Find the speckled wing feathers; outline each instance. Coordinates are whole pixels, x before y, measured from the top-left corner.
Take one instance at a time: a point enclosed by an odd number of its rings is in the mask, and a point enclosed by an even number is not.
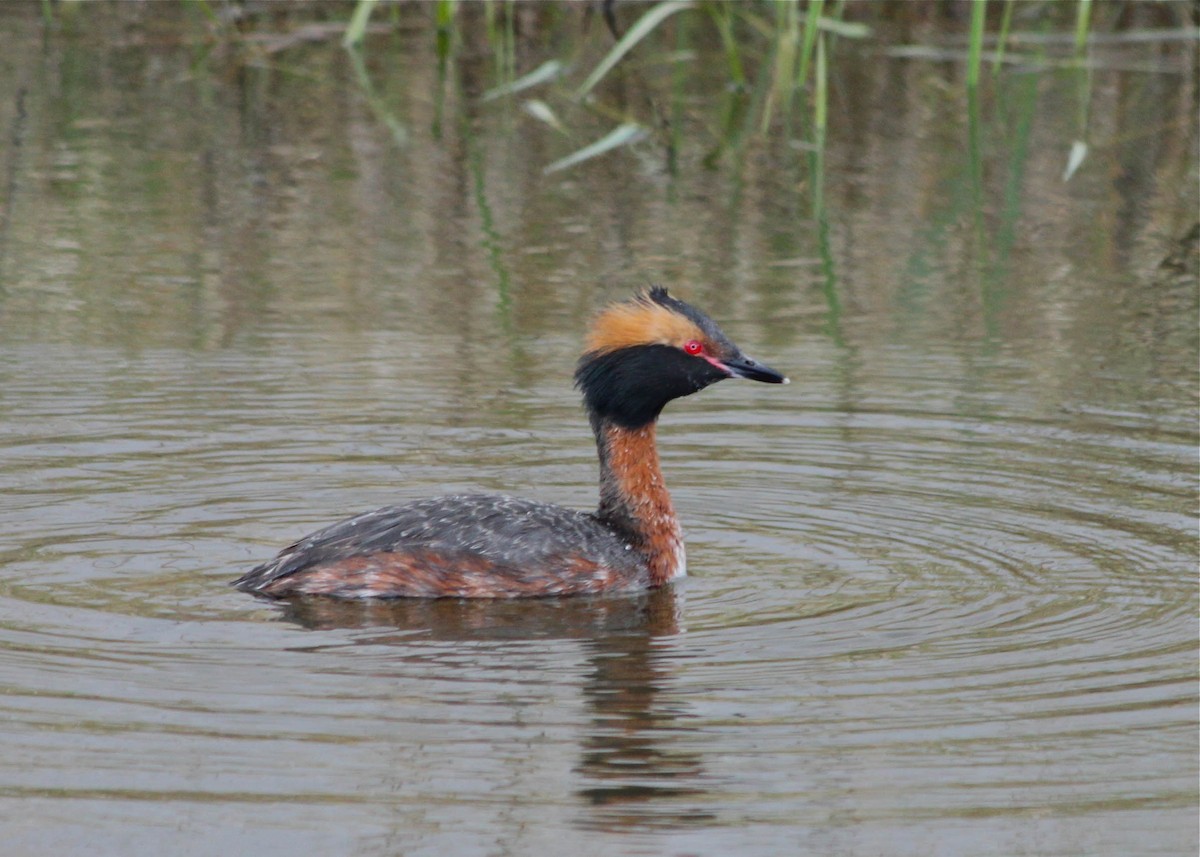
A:
[[[324,592],[325,581],[341,595],[356,594],[361,597],[416,596],[503,597],[513,595],[552,595],[648,586],[647,570],[639,552],[594,516],[566,508],[500,495],[454,495],[389,507],[359,515],[326,528],[283,550],[277,557],[234,581],[239,588],[276,595]]]

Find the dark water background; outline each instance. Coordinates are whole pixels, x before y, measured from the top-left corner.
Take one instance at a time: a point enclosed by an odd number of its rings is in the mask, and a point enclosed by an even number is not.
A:
[[[597,91],[602,105],[637,105],[682,66],[676,118],[685,129],[674,175],[655,139],[559,173],[543,170],[613,126],[601,109],[561,134],[522,110],[522,98],[480,100],[499,79],[485,38],[466,23],[442,76],[427,8],[408,7],[395,29],[368,40],[369,96],[320,9],[214,41],[201,4],[64,5],[48,27],[40,4],[3,3],[0,10],[0,820],[4,854],[1183,855],[1197,850],[1197,254],[1198,168],[1196,38],[1095,42],[1089,69],[1016,64],[986,76],[974,154],[959,60],[905,56],[902,45],[962,47],[962,29],[947,21],[874,22],[870,39],[840,41],[832,55],[822,215],[815,218],[808,152],[778,128],[705,166],[722,139],[710,120],[728,94],[718,42],[671,60],[643,54],[643,79],[614,78]],[[789,388],[728,384],[669,407],[660,432],[665,469],[688,534],[689,580],[646,597],[514,604],[264,605],[224,584],[292,539],[348,513],[449,490],[504,490],[585,508],[594,502],[594,452],[569,377],[587,319],[596,308],[653,280],[708,309],[747,350],[793,377]],[[518,73],[570,52],[583,74],[612,41],[572,9],[519,44]],[[1089,155],[1069,182],[1062,174],[1085,113]]]

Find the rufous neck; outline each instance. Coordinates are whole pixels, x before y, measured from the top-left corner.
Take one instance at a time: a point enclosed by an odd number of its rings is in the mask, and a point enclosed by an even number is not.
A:
[[[660,467],[656,441],[656,422],[651,422],[637,428],[629,428],[598,418],[593,418],[600,462],[600,498],[599,517],[631,540],[646,558],[654,585],[659,585],[684,573],[682,533]]]

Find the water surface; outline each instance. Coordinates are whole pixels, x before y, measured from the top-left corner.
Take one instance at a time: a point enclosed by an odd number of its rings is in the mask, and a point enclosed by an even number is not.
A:
[[[652,144],[546,177],[542,168],[574,148],[509,104],[478,103],[489,72],[464,59],[440,82],[431,38],[417,26],[374,47],[375,103],[365,97],[336,39],[307,40],[261,61],[199,48],[185,6],[155,12],[87,11],[87,25],[44,29],[39,5],[4,7],[0,91],[4,186],[0,265],[0,820],[7,854],[487,854],[604,854],[1179,855],[1197,850],[1197,342],[1195,70],[1182,48],[1143,48],[1092,70],[1092,155],[1070,182],[1060,180],[1079,93],[1075,75],[1013,70],[988,90],[988,143],[974,189],[958,67],[884,53],[922,34],[897,32],[835,53],[824,221],[813,221],[795,148],[772,141],[707,171],[703,136],[687,144],[674,177]],[[439,492],[501,489],[583,508],[594,503],[595,454],[569,377],[589,313],[653,280],[707,308],[748,351],[793,377],[789,387],[727,383],[669,407],[660,432],[665,470],[688,534],[690,579],[671,589],[640,596],[514,604],[268,605],[225,584],[299,535],[347,514]],[[380,117],[380,104],[407,129],[401,141]],[[697,75],[689,98],[718,98]]]

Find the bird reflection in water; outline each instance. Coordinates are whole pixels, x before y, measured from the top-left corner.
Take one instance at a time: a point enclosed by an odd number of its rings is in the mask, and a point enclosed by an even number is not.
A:
[[[356,644],[403,646],[418,641],[459,641],[573,639],[582,641],[587,665],[581,688],[590,718],[580,748],[575,793],[581,803],[578,826],[594,830],[667,829],[712,822],[712,814],[703,810],[705,772],[701,753],[673,748],[673,738],[685,732],[686,705],[671,699],[673,647],[681,631],[682,593],[672,586],[633,595],[511,601],[404,599],[356,602],[318,597],[297,598],[283,602],[283,618],[311,629],[370,629],[371,633],[356,638]]]

